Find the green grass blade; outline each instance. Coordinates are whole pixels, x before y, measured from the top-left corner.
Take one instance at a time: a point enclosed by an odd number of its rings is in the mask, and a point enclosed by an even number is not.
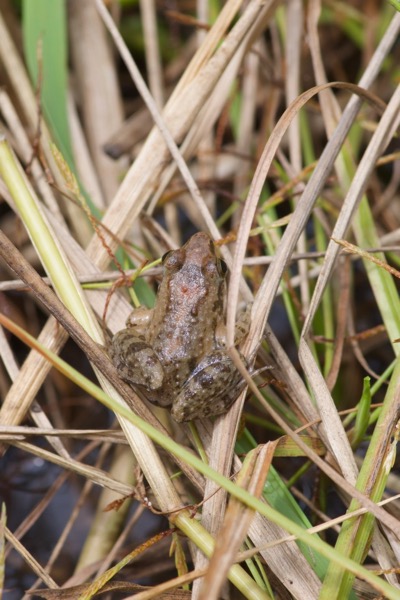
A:
[[[65,0],[24,0],[22,5],[23,39],[25,55],[30,75],[35,85],[40,87],[42,105],[45,117],[52,131],[57,144],[68,163],[72,166],[72,151],[67,113],[67,84],[68,80],[67,61],[67,21]]]

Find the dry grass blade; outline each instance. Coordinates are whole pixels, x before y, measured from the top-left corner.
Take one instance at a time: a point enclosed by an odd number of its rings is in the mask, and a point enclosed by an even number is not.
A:
[[[285,81],[286,85],[286,97],[288,105],[300,94],[301,67],[301,41],[302,31],[298,24],[304,19],[302,2],[298,0],[295,2],[291,2],[288,8],[287,23],[288,33],[287,54],[286,58],[288,67],[288,76]],[[291,122],[288,130],[291,177],[302,170],[301,132],[300,131],[300,119],[296,115]],[[307,268],[306,263],[300,263],[299,268],[301,298],[303,306],[307,306],[309,302],[309,292]],[[306,236],[304,231],[298,242],[298,252],[304,252],[306,248]],[[293,189],[298,193],[303,189],[303,185],[299,184]]]
[[[137,584],[133,584],[122,581],[120,582],[116,581],[106,584],[102,590],[102,593],[122,593],[129,594],[134,591],[134,595],[125,596],[125,600],[151,600],[155,598],[159,598],[163,600],[188,600],[192,594],[188,591],[173,588],[176,586],[184,585],[190,582],[200,574],[193,572],[193,575],[184,576],[177,578],[170,583],[166,584],[160,584],[149,589]],[[35,590],[35,592],[27,591],[27,597],[33,594],[46,600],[75,600],[79,598],[78,594],[84,593],[87,586],[83,585],[76,585],[66,589],[49,590],[43,589]],[[173,591],[169,593],[170,588]]]
[[[56,583],[41,566],[35,559],[26,549],[12,533],[12,532],[6,529],[5,535],[7,539],[13,547],[17,550],[19,554],[33,570],[49,588],[57,589],[58,587]]]
[[[42,459],[56,464],[74,472],[103,487],[105,486],[117,492],[122,496],[129,496],[132,492],[132,488],[120,482],[111,480],[105,473],[100,470],[81,463],[70,458],[65,459],[52,453],[37,448],[36,446],[22,442],[14,441],[13,445],[22,449]]]
[[[375,257],[368,252],[363,250],[347,241],[338,239],[332,236],[332,240],[344,248],[350,253],[355,254],[373,263],[379,267],[385,270],[391,274],[395,277],[400,278],[400,271],[397,269],[389,265],[385,262]]]
[[[5,572],[5,541],[6,519],[6,509],[3,503],[1,508],[0,525],[0,590],[4,590]]]
[[[254,516],[254,512],[248,510],[235,500],[232,499],[227,508],[224,522],[219,532],[218,539],[214,553],[209,565],[207,575],[202,583],[199,598],[203,600],[213,600],[219,598],[220,592],[225,580],[227,572],[247,533],[250,523]],[[269,444],[262,448],[258,448],[247,456],[247,459],[237,477],[237,483],[246,488],[258,498],[261,494],[273,456],[276,444]]]
[[[143,18],[144,38],[146,49],[146,56],[147,70],[149,82],[149,89],[159,109],[163,108],[164,102],[164,92],[162,82],[162,68],[157,34],[156,11],[155,5],[153,0],[145,1],[141,0],[140,6]]]
[[[79,92],[90,152],[98,172],[102,189],[108,205],[118,189],[123,165],[117,163],[104,154],[103,146],[107,139],[121,124],[123,120],[123,114],[122,101],[117,83],[117,72],[109,41],[94,3],[90,2],[83,3],[78,0],[71,0],[69,7],[71,23],[71,44],[72,58],[77,79],[76,82]],[[101,88],[103,92],[101,96],[95,91]]]
[[[35,423],[51,432],[52,428],[51,423],[47,416],[41,408],[38,402],[33,401],[32,405],[29,400],[25,403],[18,402],[15,406],[12,402],[3,401],[1,416],[2,423],[9,421],[10,423],[19,422],[26,413],[29,407],[31,407],[31,417]],[[14,381],[19,377],[19,368],[3,330],[0,330],[0,344],[2,348],[2,358],[6,369],[11,380]],[[68,459],[69,454],[67,450],[60,439],[54,438],[47,438],[58,454]]]

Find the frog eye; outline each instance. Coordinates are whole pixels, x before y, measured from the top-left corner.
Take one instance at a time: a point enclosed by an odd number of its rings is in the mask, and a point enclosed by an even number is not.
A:
[[[226,275],[228,269],[227,265],[225,261],[221,259],[219,259],[218,264],[220,272],[221,270],[222,275]]]
[[[176,250],[171,250],[165,253],[162,258],[162,265],[170,270],[179,270],[182,266],[184,257],[181,250],[180,249]]]
[[[163,264],[168,257],[173,251],[174,250],[170,250],[165,253],[164,254],[161,259],[161,261]]]

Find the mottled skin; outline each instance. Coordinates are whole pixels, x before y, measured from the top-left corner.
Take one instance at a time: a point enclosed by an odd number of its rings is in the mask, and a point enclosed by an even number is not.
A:
[[[197,233],[180,249],[169,252],[163,257],[163,279],[158,291],[155,307],[151,310],[142,308],[134,310],[127,323],[127,328],[119,332],[113,337],[110,352],[113,361],[123,379],[134,386],[138,386],[148,400],[163,407],[172,406],[171,412],[174,419],[179,422],[216,415],[226,412],[236,398],[243,384],[240,376],[224,349],[224,323],[223,316],[225,292],[225,277],[221,261],[216,257],[214,244],[206,233]]]

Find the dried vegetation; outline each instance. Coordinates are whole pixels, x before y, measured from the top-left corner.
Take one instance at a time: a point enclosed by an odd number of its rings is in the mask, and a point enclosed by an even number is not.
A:
[[[0,423],[3,512],[1,519],[3,598],[91,598],[101,591],[106,598],[288,598],[302,599],[399,598],[400,512],[396,449],[400,411],[400,310],[398,287],[400,212],[398,130],[400,119],[399,56],[400,14],[389,3],[327,0],[163,1],[41,0],[18,2],[0,0],[0,194],[1,314]],[[175,424],[167,411],[145,404],[119,377],[102,348],[104,337],[123,328],[133,303],[153,304],[160,272],[151,262],[199,230],[210,232],[230,270],[226,317],[227,349],[250,386],[225,416],[188,425]],[[238,354],[232,346],[238,305],[252,302],[250,331]],[[251,379],[242,358],[259,371]],[[135,281],[128,301],[128,277]]]

